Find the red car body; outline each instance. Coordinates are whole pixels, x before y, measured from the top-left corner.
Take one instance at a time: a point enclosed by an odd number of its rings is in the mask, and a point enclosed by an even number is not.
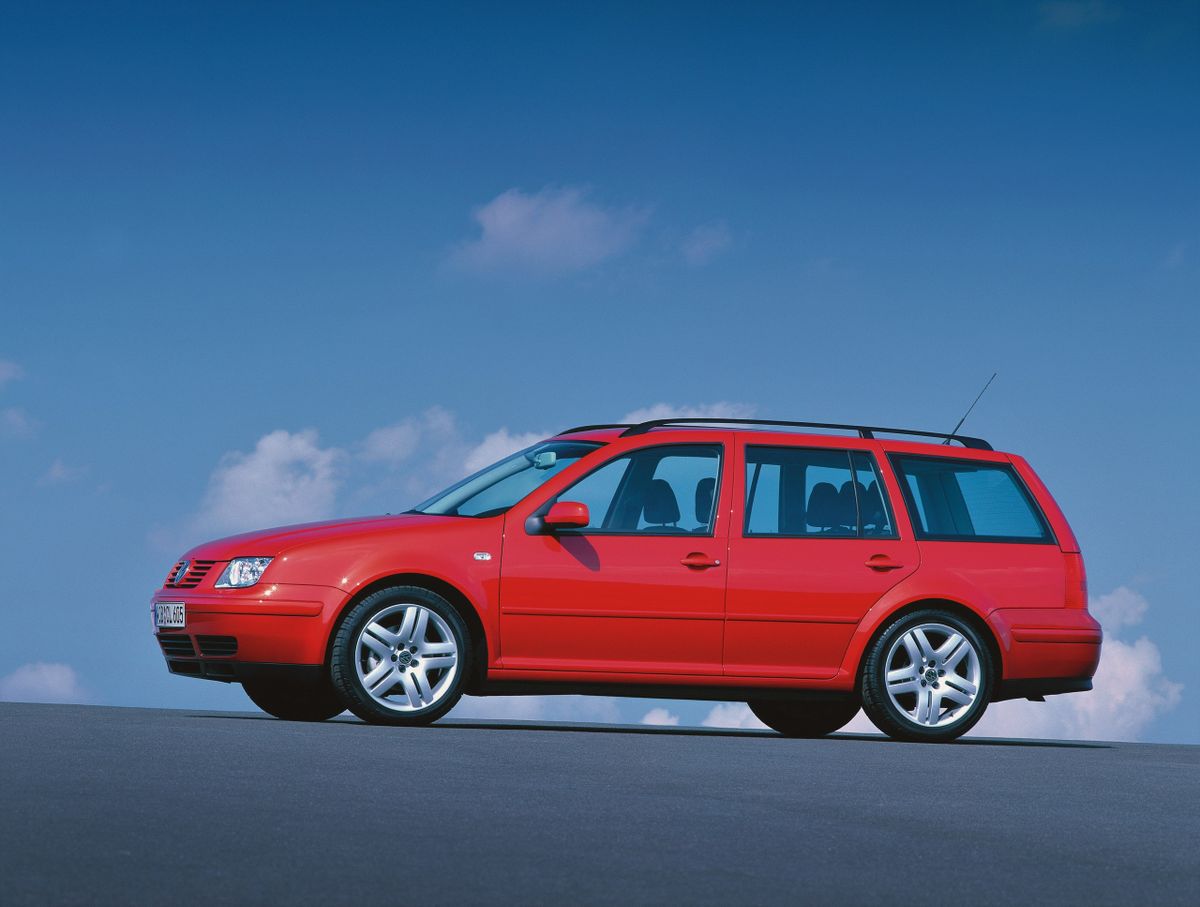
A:
[[[199,545],[184,556],[189,568],[154,594],[154,604],[184,602],[187,626],[157,634],[173,673],[228,682],[288,673],[318,675],[328,669],[334,631],[346,611],[374,590],[397,585],[424,586],[451,601],[464,614],[477,653],[465,691],[472,693],[586,692],[683,698],[738,699],[766,690],[854,691],[867,645],[888,619],[931,603],[968,617],[983,630],[997,668],[993,700],[1090,689],[1101,648],[1101,628],[1086,610],[1086,582],[1079,546],[1059,506],[1025,460],[1012,454],[911,441],[694,425],[628,433],[617,427],[578,431],[557,437],[601,444],[501,514],[478,518],[408,514],[318,523],[244,534]],[[599,465],[638,447],[713,444],[723,449],[709,535],[602,535],[530,533],[526,520]],[[746,531],[747,445],[863,452],[871,455],[894,516],[894,538],[752,538]],[[919,538],[893,457],[905,454],[1011,466],[1051,531],[1046,544]],[[214,589],[214,581],[231,557],[273,557],[258,585],[242,589]]]

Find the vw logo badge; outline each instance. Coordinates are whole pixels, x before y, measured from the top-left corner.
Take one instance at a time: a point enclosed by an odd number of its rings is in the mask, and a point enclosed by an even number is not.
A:
[[[186,576],[191,563],[187,560],[183,560],[177,570],[173,579],[173,584],[178,585]]]

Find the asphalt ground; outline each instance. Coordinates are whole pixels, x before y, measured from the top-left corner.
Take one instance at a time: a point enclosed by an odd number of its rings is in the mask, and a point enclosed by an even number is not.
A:
[[[975,739],[951,745],[904,744],[862,734],[792,741],[768,732],[456,720],[422,729],[375,728],[347,718],[316,725],[278,721],[264,715],[0,703],[0,904],[293,904],[419,905],[477,903],[536,904],[1200,904],[1200,747]]]

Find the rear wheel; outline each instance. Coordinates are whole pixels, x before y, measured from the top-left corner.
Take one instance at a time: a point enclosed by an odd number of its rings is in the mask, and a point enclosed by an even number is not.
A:
[[[365,721],[382,724],[415,725],[431,723],[449,711],[461,696],[471,660],[471,639],[461,615],[445,598],[421,587],[394,587],[371,594],[351,610],[339,627],[333,643],[331,669],[334,685],[347,707]]]
[[[789,737],[809,738],[824,736],[839,730],[853,718],[860,708],[858,700],[816,701],[762,700],[749,701],[748,706],[757,718],[769,727]]]
[[[993,671],[990,649],[972,625],[954,613],[941,609],[927,609],[903,616],[890,624],[868,650],[863,666],[861,681],[864,711],[877,728],[890,736],[909,741],[943,742],[955,739],[973,727],[983,715],[991,694]]]
[[[331,684],[327,679],[316,683],[287,684],[275,681],[249,681],[242,683],[247,696],[262,710],[282,720],[301,721],[323,721],[345,712],[345,706],[337,696]]]

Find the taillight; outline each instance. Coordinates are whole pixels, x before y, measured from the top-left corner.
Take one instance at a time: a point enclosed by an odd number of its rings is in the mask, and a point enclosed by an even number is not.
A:
[[[1064,553],[1065,565],[1065,590],[1064,603],[1066,608],[1087,609],[1087,580],[1085,567],[1081,553]]]

